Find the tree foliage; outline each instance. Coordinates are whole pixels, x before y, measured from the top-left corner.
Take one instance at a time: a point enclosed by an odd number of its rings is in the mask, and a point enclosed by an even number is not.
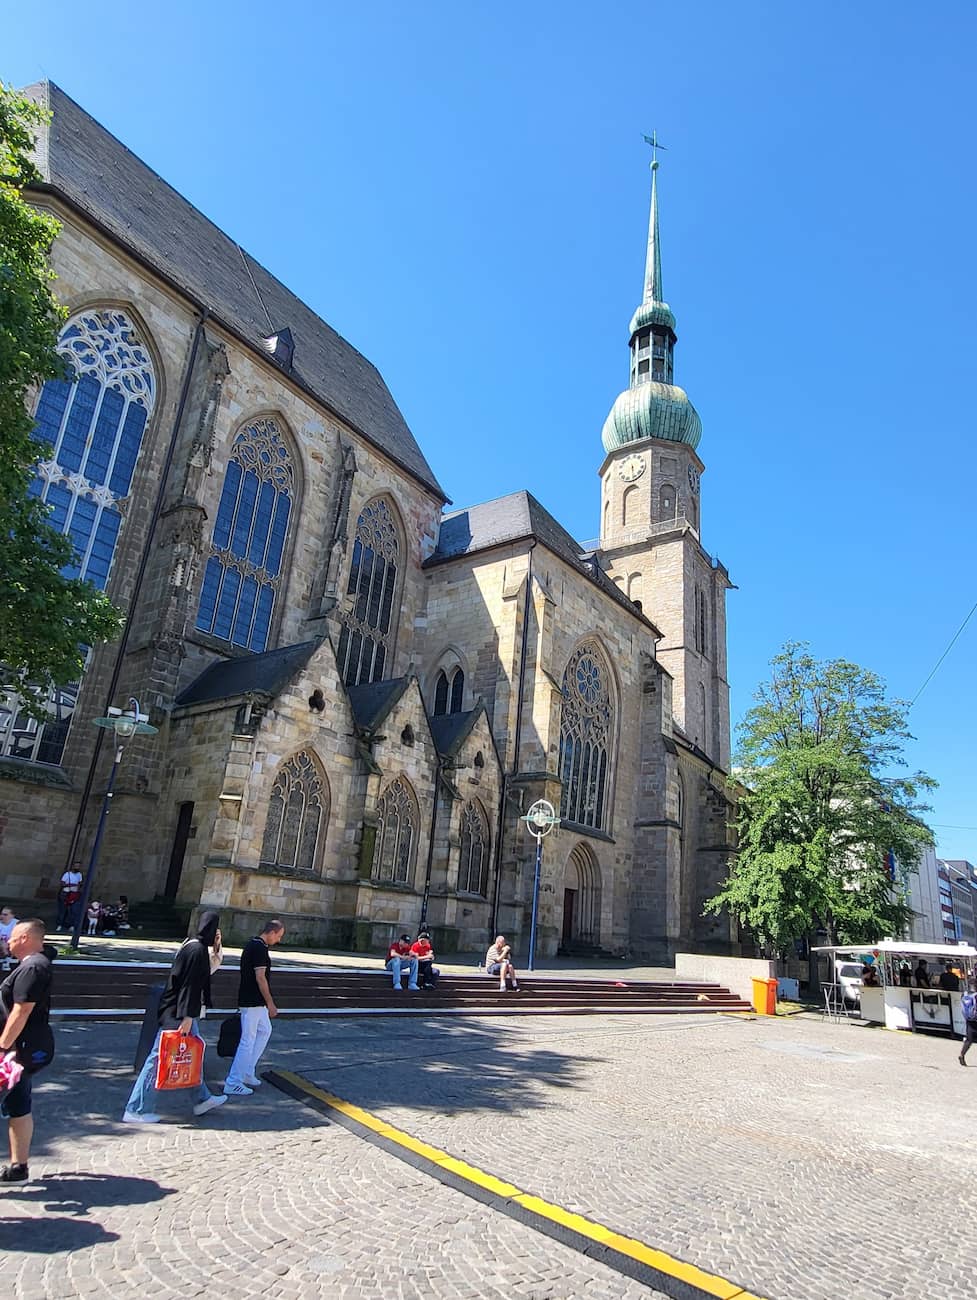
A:
[[[65,373],[55,345],[65,315],[50,291],[54,276],[47,261],[59,227],[55,219],[34,209],[24,198],[25,187],[41,179],[31,156],[36,128],[47,120],[46,111],[0,83],[0,663],[3,667],[3,686],[21,694],[27,709],[37,713],[49,688],[77,680],[83,668],[84,647],[119,635],[121,618],[106,596],[88,582],[64,577],[61,570],[76,559],[72,542],[49,523],[47,507],[28,493],[38,459],[52,450],[36,440],[27,401],[45,380]]]
[[[884,685],[874,673],[841,659],[819,663],[802,644],[790,643],[773,659],[771,680],[759,688],[739,730],[738,764],[743,785],[738,804],[738,853],[720,893],[707,904],[707,912],[728,908],[769,950],[781,951],[811,931],[826,930],[831,942],[868,942],[902,932],[911,916],[906,900],[907,877],[933,836],[920,815],[927,810],[919,798],[936,784],[926,774],[893,775],[905,766],[903,747],[910,737],[904,703],[887,700]],[[895,880],[889,868],[895,859]]]

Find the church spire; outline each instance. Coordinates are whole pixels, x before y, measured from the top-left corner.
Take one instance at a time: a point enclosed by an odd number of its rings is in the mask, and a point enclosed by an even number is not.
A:
[[[657,149],[664,146],[659,146],[656,134],[651,137],[645,137],[655,151],[651,165],[652,177],[651,206],[650,211],[644,287],[643,305],[656,304],[663,304],[662,283],[661,252],[658,223],[657,172],[659,165],[657,157]]]
[[[657,181],[658,150],[664,148],[655,134],[643,137],[653,150],[651,166],[652,180],[643,298],[630,323],[630,387],[618,397],[605,423],[602,438],[606,450],[611,451],[624,444],[650,437],[686,443],[695,448],[701,435],[701,423],[685,392],[673,382],[675,318],[663,296]]]

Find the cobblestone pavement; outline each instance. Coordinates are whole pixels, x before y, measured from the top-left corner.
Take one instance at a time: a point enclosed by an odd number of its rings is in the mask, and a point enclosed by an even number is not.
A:
[[[562,1300],[586,1295],[614,1300],[661,1300],[665,1297],[429,1178],[266,1085],[253,1098],[233,1099],[201,1120],[190,1120],[176,1102],[161,1125],[139,1128],[118,1123],[133,1077],[124,1064],[134,1051],[137,1027],[93,1023],[58,1028],[59,1056],[34,1093],[37,1124],[29,1183],[0,1189],[0,1271],[4,1292],[21,1300],[106,1296],[119,1300],[140,1297],[246,1296],[373,1300]],[[330,1027],[307,1021],[279,1024],[268,1059],[292,1066],[314,1064]],[[372,1038],[366,1050],[383,1052],[382,1042]]]
[[[956,1065],[956,1043],[798,1017],[770,1020],[721,1017],[568,1018],[512,1020],[278,1022],[267,1061],[294,1070],[410,1132],[524,1188],[776,1300],[941,1300],[973,1293],[977,1237],[960,1229],[977,1214],[977,1149],[973,1141],[977,1072]],[[655,1293],[439,1184],[268,1087],[199,1121],[139,1129],[116,1123],[131,1079],[123,1064],[135,1045],[136,1027],[92,1023],[59,1030],[61,1055],[37,1095],[38,1129],[31,1185],[0,1190],[0,1236],[4,1280],[18,1297],[220,1294],[345,1297],[621,1297],[654,1300]]]

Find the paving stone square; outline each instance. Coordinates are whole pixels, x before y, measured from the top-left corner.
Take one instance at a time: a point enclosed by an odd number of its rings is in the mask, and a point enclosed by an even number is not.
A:
[[[972,1138],[977,1070],[961,1070],[951,1041],[821,1022],[820,1018],[655,1017],[604,1019],[589,1016],[515,1020],[278,1020],[266,1063],[290,1069],[417,1136],[529,1191],[722,1276],[770,1300],[937,1299],[971,1293],[977,1254],[960,1228],[977,1210],[977,1156]],[[21,1297],[229,1295],[363,1297],[656,1298],[655,1292],[428,1177],[267,1084],[252,1098],[234,1099],[200,1121],[176,1112],[149,1129],[121,1125],[136,1026],[76,1021],[59,1027],[58,1061],[36,1089],[37,1130],[30,1183],[0,1190],[0,1240],[6,1280]],[[207,1069],[220,1079],[222,1062],[210,1050]]]

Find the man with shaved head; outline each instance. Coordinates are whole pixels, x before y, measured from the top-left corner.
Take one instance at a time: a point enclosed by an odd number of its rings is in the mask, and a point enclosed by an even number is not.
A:
[[[9,950],[19,963],[0,985],[0,1056],[14,1050],[23,1070],[20,1080],[0,1098],[0,1117],[7,1119],[11,1162],[0,1169],[0,1183],[25,1181],[29,1177],[28,1162],[33,1128],[32,1105],[32,1076],[53,1059],[54,1045],[49,1020],[52,973],[51,962],[44,950],[44,922],[36,918],[18,922],[10,935]]]

